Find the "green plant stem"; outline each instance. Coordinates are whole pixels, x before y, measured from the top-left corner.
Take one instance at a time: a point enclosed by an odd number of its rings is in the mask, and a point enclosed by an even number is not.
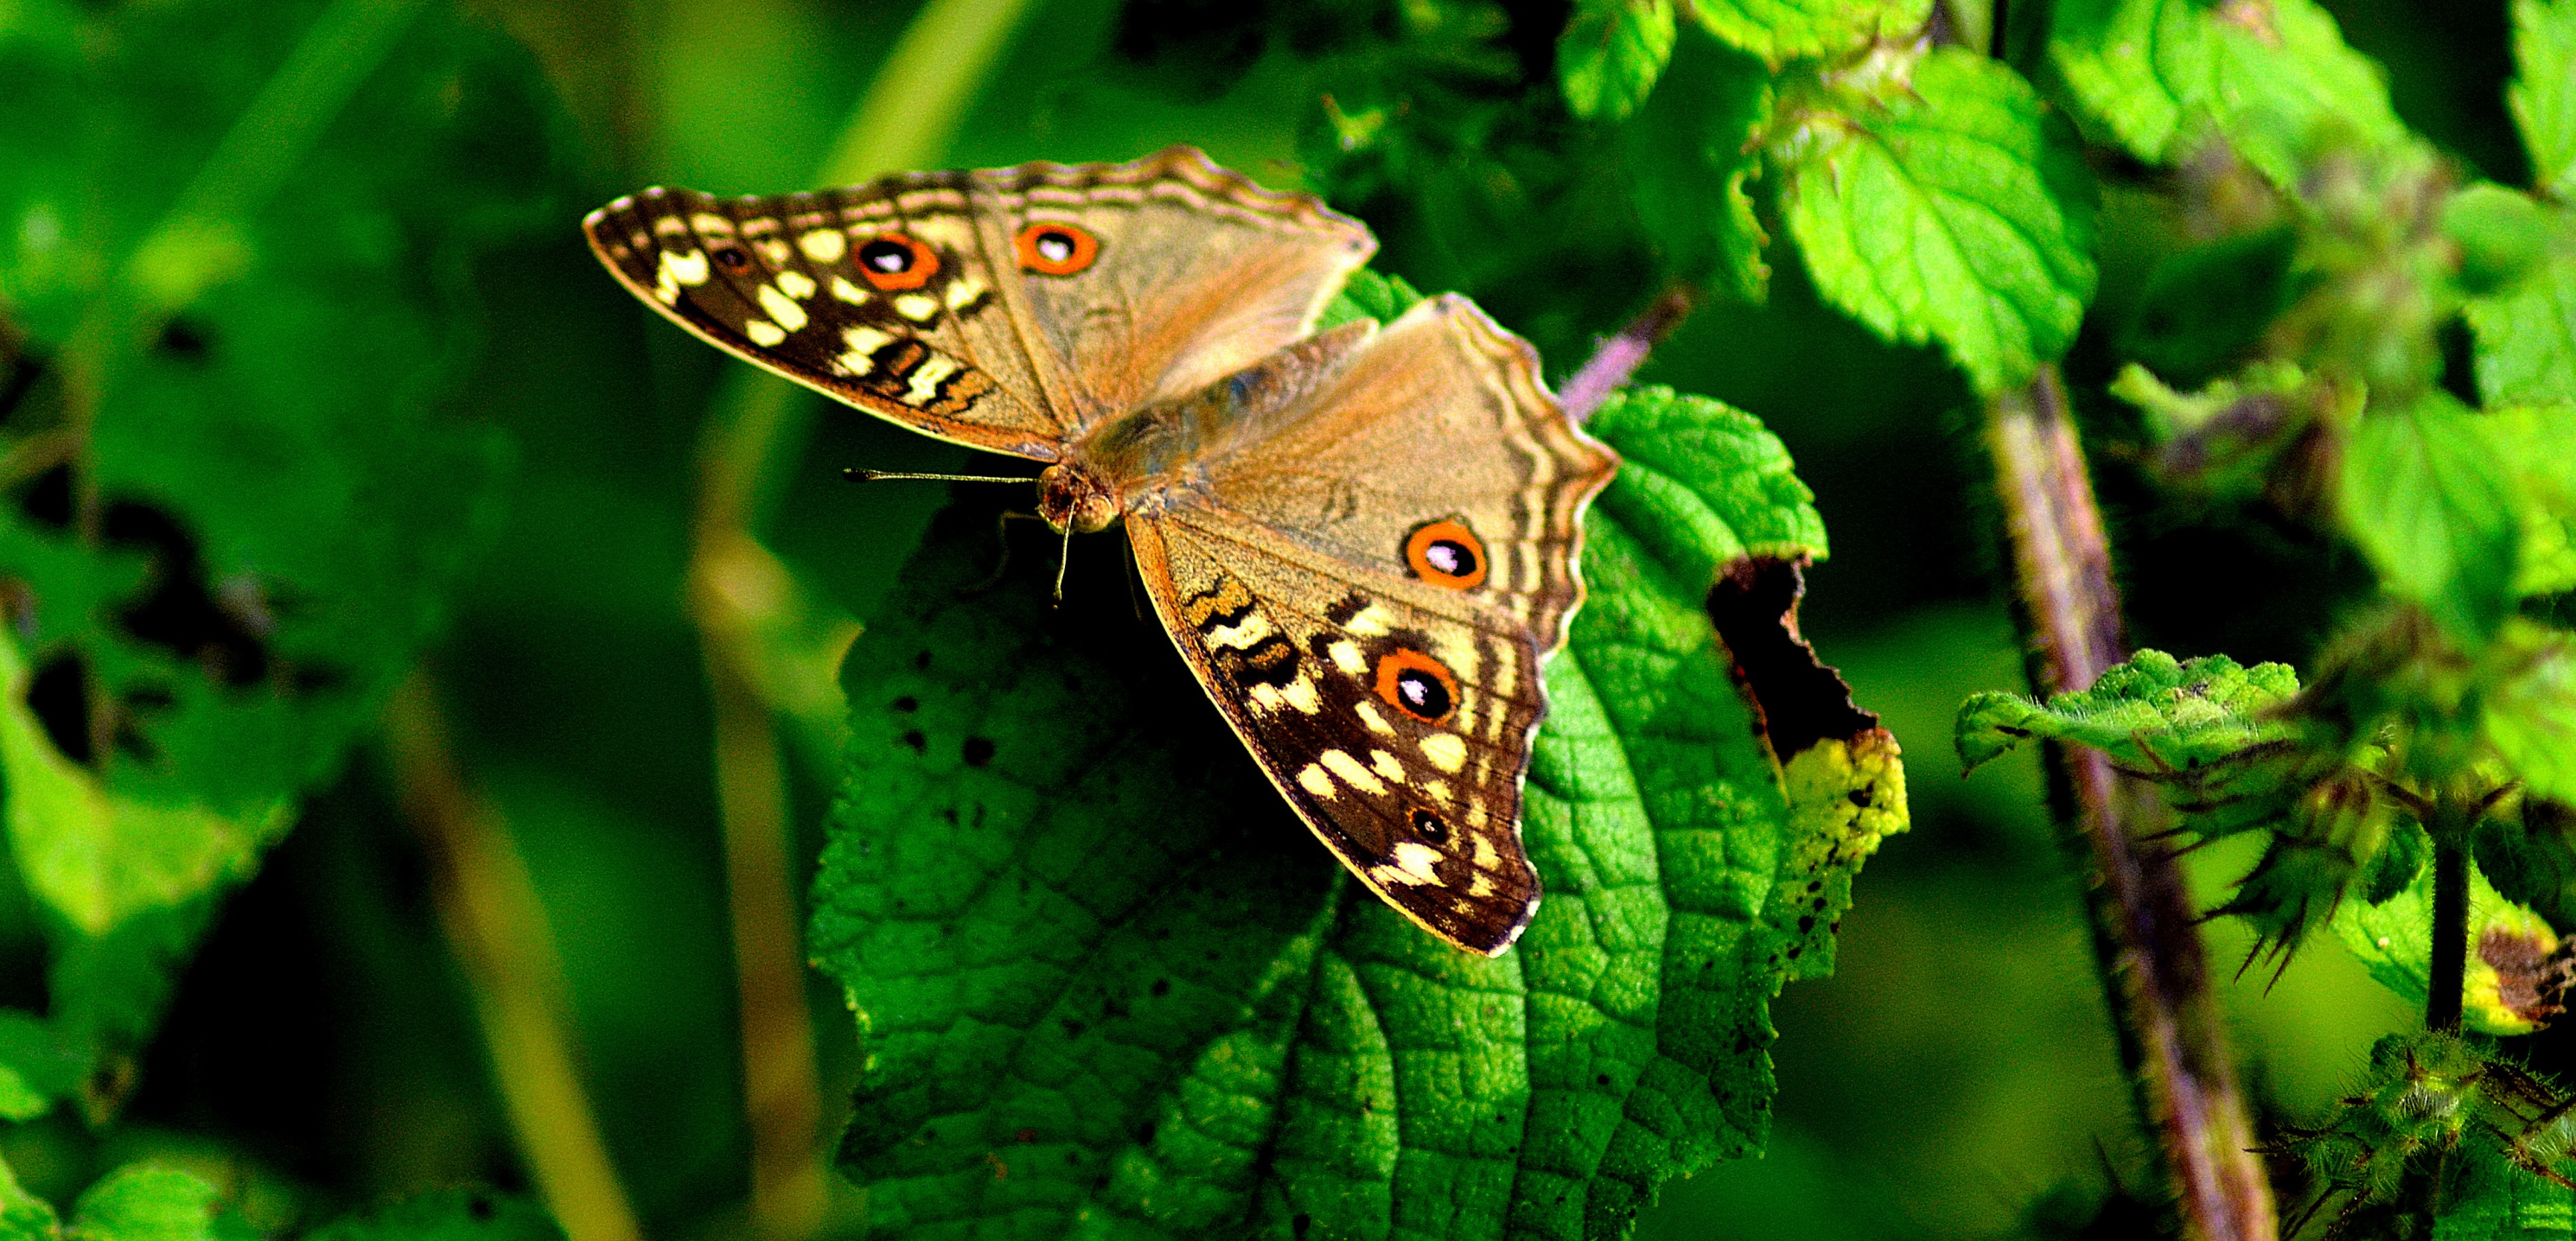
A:
[[[2426,1019],[2428,1030],[2457,1033],[2463,1019],[2466,956],[2468,948],[2470,882],[2467,855],[2455,840],[2437,838],[2434,855],[2434,886]]]
[[[614,1170],[575,1064],[568,984],[538,895],[504,818],[465,778],[453,753],[434,689],[424,675],[416,674],[397,690],[387,710],[386,735],[400,801],[429,861],[431,893],[443,933],[467,978],[497,1085],[529,1175],[570,1241],[641,1241],[640,1230]]]
[[[714,717],[714,773],[724,839],[739,993],[746,1115],[751,1137],[751,1225],[761,1235],[790,1241],[812,1235],[822,1222],[826,1188],[820,1141],[820,1089],[805,989],[779,719],[783,712],[813,732],[838,725],[837,697],[804,693],[779,668],[818,661],[774,649],[784,634],[820,634],[833,655],[856,633],[856,623],[834,616],[815,624],[789,570],[756,536],[812,423],[814,397],[784,381],[742,366],[723,385],[701,441],[700,480],[689,597],[700,635]],[[937,160],[1028,8],[1027,0],[931,0],[901,36],[816,175],[817,184],[843,184]]]
[[[2131,829],[2142,805],[2098,750],[2055,748],[2061,815],[2077,829],[2093,879],[2089,902],[2100,964],[2145,1124],[2157,1134],[2185,1236],[2202,1241],[2271,1241],[2277,1230],[2274,1207],[2230,1054],[2188,891],[2175,857],[2167,850],[2141,846]],[[2127,655],[2104,529],[2060,379],[2053,367],[2043,367],[2033,382],[1990,399],[1985,432],[2014,568],[2017,611],[2029,634],[2034,691],[2042,695],[2083,689]]]

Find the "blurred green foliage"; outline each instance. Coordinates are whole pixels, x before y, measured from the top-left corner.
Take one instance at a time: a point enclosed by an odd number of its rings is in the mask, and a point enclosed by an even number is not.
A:
[[[1837,975],[1781,994],[1770,1153],[1667,1186],[1637,1236],[1977,1236],[2062,1230],[2120,1187],[2151,1186],[2035,760],[2016,752],[1963,783],[1942,743],[1960,700],[2019,679],[1965,424],[1977,398],[2060,356],[2087,426],[2141,643],[2295,665],[2336,688],[2413,676],[2395,702],[2344,697],[2356,745],[2397,716],[2455,744],[2399,757],[2419,776],[2509,761],[2537,794],[2564,797],[2570,483],[2560,445],[2576,367],[2544,329],[2576,304],[2567,204],[2574,4],[2272,0],[2270,40],[2184,0],[1941,6],[1949,47],[1911,60],[1920,3],[1049,0],[1027,6],[936,164],[1125,158],[1186,141],[1269,184],[1318,189],[1377,229],[1382,271],[1476,296],[1564,374],[1669,283],[1708,295],[1641,377],[1750,411],[1787,445],[1835,538],[1802,624],[1911,749],[1915,834],[1886,850],[1842,925]],[[27,1190],[0,1195],[0,1229],[111,1234],[156,1211],[155,1233],[299,1235],[354,1208],[466,1181],[529,1191],[385,758],[366,742],[387,692],[426,651],[460,754],[519,842],[563,955],[584,1072],[610,1153],[650,1236],[740,1232],[748,1150],[703,668],[683,600],[699,433],[726,364],[629,303],[578,245],[580,210],[650,182],[737,193],[805,188],[919,6],[858,0],[369,0],[277,4],[0,2],[0,575],[16,580],[0,743],[14,846],[0,893],[0,1017],[0,1152]],[[834,410],[810,422],[763,534],[828,606],[879,618],[940,495],[839,483],[839,468],[953,469],[955,451]],[[2222,991],[2267,1108],[2312,1122],[2353,1087],[2403,1076],[2372,1040],[2414,1017],[2353,958],[2325,940]],[[2505,895],[2566,926],[2547,796],[2490,805],[2477,850]],[[532,1227],[514,1200],[448,1197],[327,1226],[390,1236]],[[808,980],[830,1099],[860,1078],[860,1043],[835,986]],[[798,865],[818,855],[836,772],[789,750]],[[2202,905],[2219,907],[2266,847],[2248,832],[2194,855]],[[2434,624],[2332,647],[2381,589]],[[2355,429],[2342,486],[2297,468],[2319,427]],[[2357,1142],[2327,1181],[2395,1142],[2366,1115],[2335,1130]],[[2564,1079],[2576,1051],[2554,1030],[2513,1048]],[[1105,557],[1078,549],[1074,590],[1116,597]],[[2218,958],[2254,947],[2233,919],[2211,928]],[[2214,131],[2243,165],[2186,159]],[[2467,652],[2457,667],[2412,658],[2439,641]],[[865,1209],[839,1186],[827,1229]],[[2210,91],[2264,109],[2193,111]],[[91,826],[48,851],[46,823]]]

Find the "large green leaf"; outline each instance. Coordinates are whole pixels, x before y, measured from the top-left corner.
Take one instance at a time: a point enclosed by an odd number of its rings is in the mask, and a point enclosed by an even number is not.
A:
[[[1992,392],[2027,380],[2038,364],[2059,358],[2072,340],[2095,284],[2091,188],[2071,148],[2050,138],[2039,98],[2017,74],[1985,57],[1945,47],[1914,64],[1909,81],[1848,102],[1845,114],[1809,123],[1776,148],[1791,166],[1783,212],[1823,295],[1885,337],[1917,342],[1937,337],[1979,388]]]
[[[296,795],[332,772],[426,640],[492,499],[499,444],[446,406],[474,353],[466,264],[474,249],[538,222],[552,157],[532,63],[505,39],[420,0],[98,6],[27,0],[0,27],[0,74],[15,94],[0,116],[0,392],[16,395],[0,440],[14,469],[0,514],[0,573],[12,603],[0,731],[10,849],[54,939],[50,1017],[70,1036],[115,1055],[150,1033],[169,979],[219,892],[254,869],[259,851],[291,822]]]
[[[2323,145],[2349,143],[2378,149],[2410,140],[2395,113],[2380,69],[2345,44],[2331,16],[2308,0],[2275,0],[2267,5],[2230,7],[2225,13],[2194,0],[2070,0],[2052,10],[2050,57],[2086,111],[2136,157],[2161,164],[2181,157],[2178,142],[2193,137],[2195,124],[2205,123],[2279,187],[2295,188],[2310,153]]]
[[[1518,947],[1490,961],[1442,946],[1348,880],[1257,774],[1157,628],[1109,578],[1125,572],[1113,543],[1077,540],[1067,605],[1049,610],[1053,539],[1023,538],[1001,583],[982,589],[996,546],[991,508],[953,509],[907,567],[893,607],[855,643],[845,670],[855,740],[816,892],[812,950],[849,992],[869,1061],[840,1159],[892,1236],[1617,1237],[1662,1180],[1759,1146],[1770,1096],[1767,1002],[1785,976],[1824,970],[1852,871],[1902,819],[1902,776],[1883,732],[1833,736],[1786,753],[1788,796],[1702,605],[1718,568],[1820,550],[1819,524],[1780,447],[1749,418],[1714,403],[1653,393],[1616,400],[1593,423],[1628,462],[1587,523],[1589,601],[1547,674],[1552,706],[1527,782],[1526,840],[1548,895]]]

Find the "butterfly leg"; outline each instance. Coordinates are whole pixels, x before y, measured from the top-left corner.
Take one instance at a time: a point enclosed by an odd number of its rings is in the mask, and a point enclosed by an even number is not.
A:
[[[1014,520],[1043,521],[1036,513],[1006,510],[997,515],[996,533],[1000,551],[996,566],[985,579],[960,589],[958,593],[961,597],[981,594],[999,585],[1006,576],[1010,563],[1009,522]],[[1061,599],[1061,573],[1060,569],[1056,596]]]

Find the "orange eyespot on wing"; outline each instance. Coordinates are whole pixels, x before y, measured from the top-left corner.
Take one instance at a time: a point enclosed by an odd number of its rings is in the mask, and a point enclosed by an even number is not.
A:
[[[918,239],[900,233],[886,233],[862,243],[855,252],[856,265],[864,278],[879,291],[897,292],[921,288],[940,270],[940,261],[935,251]]]
[[[1405,562],[1414,575],[1432,584],[1458,590],[1472,589],[1485,581],[1489,567],[1482,542],[1467,526],[1456,520],[1442,519],[1423,524],[1410,532],[1403,547]]]
[[[1063,222],[1041,221],[1027,225],[1017,235],[1015,247],[1019,261],[1024,269],[1041,274],[1059,276],[1075,274],[1091,266],[1098,254],[1099,244],[1096,238],[1080,227]]]
[[[1457,680],[1450,670],[1436,659],[1419,650],[1398,647],[1381,656],[1375,668],[1375,691],[1383,701],[1425,724],[1440,724],[1452,714],[1459,699]]]

